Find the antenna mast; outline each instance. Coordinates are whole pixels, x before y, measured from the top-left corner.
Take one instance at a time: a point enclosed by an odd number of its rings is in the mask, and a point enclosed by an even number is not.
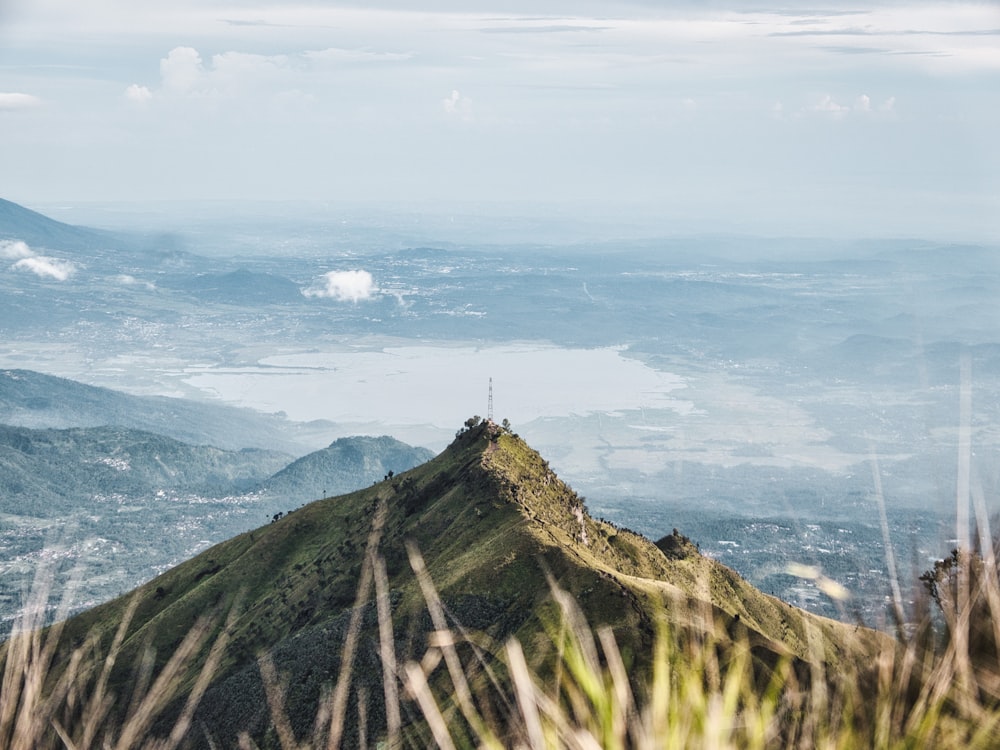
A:
[[[492,422],[493,420],[493,384],[492,377],[490,377],[489,382],[489,395],[488,400],[487,421]]]

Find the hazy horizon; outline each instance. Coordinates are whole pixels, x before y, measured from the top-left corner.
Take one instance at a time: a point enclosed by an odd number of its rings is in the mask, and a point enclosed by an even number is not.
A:
[[[488,377],[496,377],[497,418],[508,416],[560,474],[591,497],[591,510],[654,535],[690,525],[713,553],[794,600],[809,598],[777,561],[815,564],[845,579],[875,611],[884,606],[876,499],[888,505],[896,538],[912,534],[915,559],[946,553],[937,521],[953,512],[969,473],[991,508],[999,501],[1000,418],[1000,6],[990,2],[899,2],[760,5],[744,0],[708,3],[487,0],[474,8],[454,0],[253,1],[6,0],[0,4],[0,197],[71,224],[128,230],[114,237],[58,227],[11,207],[0,241],[0,363],[122,390],[255,407],[309,422],[283,425],[304,450],[359,427],[441,447],[469,413],[484,413]],[[756,521],[782,519],[770,537]]]
[[[477,8],[436,0],[419,3],[283,3],[267,0],[249,5],[184,0],[165,6],[112,1],[10,0],[0,7],[0,134],[5,152],[0,195],[33,207],[71,201],[309,201],[387,203],[441,208],[523,204],[585,220],[604,210],[615,220],[680,230],[811,236],[894,236],[990,240],[1000,237],[1000,108],[995,93],[1000,75],[1000,9],[994,3],[879,3],[861,8],[843,2],[764,9],[747,2],[674,5],[608,2],[527,4],[495,1]]]

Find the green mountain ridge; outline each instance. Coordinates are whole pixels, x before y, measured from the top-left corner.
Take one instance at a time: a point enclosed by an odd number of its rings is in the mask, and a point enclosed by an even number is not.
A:
[[[431,459],[435,455],[429,449],[410,446],[388,436],[374,437],[354,437],[338,439],[325,448],[313,452],[294,461],[258,485],[256,491],[272,496],[289,498],[293,500],[310,499],[343,494],[384,476],[389,472],[398,473]]]
[[[249,491],[288,464],[293,458],[283,453],[259,449],[225,450],[203,445],[192,445],[153,433],[113,426],[51,430],[34,430],[0,424],[0,512],[49,517],[63,515],[95,497],[154,495],[158,492],[183,492],[217,497]]]
[[[71,581],[71,562],[83,564],[89,575],[77,585],[78,606],[89,606],[115,596],[205,548],[324,495],[346,493],[426,461],[432,453],[386,437],[357,436],[337,439],[330,446],[295,460],[286,453],[258,449],[226,450],[206,445],[193,445],[158,434],[115,426],[37,430],[0,424],[0,636],[6,635],[46,549],[59,547],[68,564],[52,583],[56,598]]]
[[[540,664],[552,650],[542,633],[553,611],[549,579],[573,595],[592,624],[612,626],[631,665],[647,669],[655,619],[664,614],[679,627],[694,627],[687,617],[692,607],[711,610],[727,630],[746,638],[763,664],[785,654],[804,663],[819,658],[832,665],[843,659],[854,663],[879,642],[878,635],[808,614],[758,591],[731,570],[701,555],[677,533],[655,544],[641,536],[590,517],[581,500],[522,439],[488,422],[462,432],[443,453],[414,469],[347,495],[315,501],[271,524],[223,542],[138,588],[134,593],[89,610],[67,622],[63,642],[70,648],[101,632],[105,648],[129,606],[135,606],[109,683],[117,694],[125,694],[143,653],[154,653],[155,667],[161,668],[200,616],[215,612],[217,633],[224,612],[233,609],[228,646],[194,719],[202,729],[187,739],[189,747],[232,746],[239,732],[246,732],[265,748],[275,743],[257,657],[267,652],[290,689],[285,700],[291,726],[300,737],[310,732],[320,696],[336,681],[345,630],[359,585],[369,533],[377,521],[392,603],[396,652],[401,660],[422,655],[433,627],[408,559],[407,544],[419,550],[453,620],[498,642],[516,635]],[[369,733],[384,728],[377,628],[372,604],[365,605],[353,692],[369,696]],[[206,653],[202,653],[179,679],[189,690]],[[162,717],[167,727],[179,713],[184,698],[178,698]]]
[[[298,504],[329,495],[343,494],[383,478],[389,472],[402,472],[434,456],[428,449],[413,447],[388,436],[358,436],[339,438],[324,448],[296,459],[285,453],[254,448],[227,450],[208,445],[194,445],[155,433],[116,426],[58,429],[29,429],[0,423],[0,513],[52,519],[94,504],[95,498],[146,498],[169,493],[185,493],[217,498],[244,494]]]

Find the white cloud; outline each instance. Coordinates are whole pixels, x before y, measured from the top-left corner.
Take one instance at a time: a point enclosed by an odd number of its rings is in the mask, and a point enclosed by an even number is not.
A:
[[[205,75],[211,79],[213,87],[231,88],[245,82],[257,84],[282,74],[289,69],[289,57],[282,55],[263,55],[231,51],[212,56],[211,69]]]
[[[116,277],[116,280],[120,283],[127,286],[142,286],[147,290],[152,291],[156,289],[156,285],[151,282],[139,280],[133,276],[126,274],[122,274]]]
[[[18,240],[14,241],[0,241],[0,258],[17,261],[10,266],[12,270],[31,272],[43,278],[52,278],[59,281],[65,281],[77,270],[77,266],[71,262],[36,254],[25,242]]]
[[[983,206],[995,159],[997,100],[990,90],[988,73],[1000,69],[996,9],[981,3],[835,4],[832,12],[747,4],[557,3],[540,17],[523,2],[477,7],[456,2],[428,4],[261,0],[245,4],[184,0],[157,4],[99,0],[117,12],[88,14],[79,0],[38,0],[26,4],[13,34],[34,42],[3,50],[10,79],[1,91],[26,91],[45,97],[36,111],[0,113],[0,121],[39,120],[6,134],[3,174],[25,196],[50,202],[80,194],[98,200],[203,197],[352,199],[378,201],[589,201],[676,206],[677,215],[714,217],[722,209],[717,186],[757,185],[766,165],[779,164],[768,190],[813,179],[813,160],[792,157],[813,149],[836,179],[811,184],[818,191],[851,185],[852,195],[871,186],[831,149],[819,149],[822,126],[840,127],[877,166],[878,188],[894,199],[899,215],[867,213],[868,203],[858,203],[870,222],[909,221],[908,194],[919,200],[945,183],[929,168],[914,180],[907,150],[925,153],[949,184],[974,185],[964,206]],[[802,217],[757,191],[731,220],[792,226]],[[83,37],[108,50],[121,67],[97,70],[71,41]],[[797,189],[793,196],[816,217],[832,205]],[[684,96],[697,98],[698,117],[683,117]],[[569,33],[571,28],[599,26],[600,33]],[[483,33],[502,25],[525,33]],[[946,221],[921,211],[927,226]],[[881,128],[873,141],[861,125]],[[74,122],[73,139],[66,139],[65,122]],[[793,126],[799,117],[820,129]]]
[[[311,287],[303,291],[304,296],[319,298],[330,298],[342,301],[350,301],[355,302],[371,298],[378,290],[370,273],[363,270],[353,270],[349,271],[332,271],[324,274],[318,282]]]
[[[809,109],[814,112],[828,115],[838,119],[845,117],[850,111],[850,107],[838,103],[828,94],[822,97],[816,104],[812,105]]]
[[[43,278],[52,278],[58,281],[66,281],[76,270],[76,266],[71,262],[43,256],[33,256],[23,258],[14,263],[12,269],[31,272]]]
[[[27,94],[14,92],[8,93],[0,92],[0,111],[11,111],[28,109],[36,107],[41,104],[41,99],[35,96]]]
[[[136,84],[132,84],[125,90],[125,97],[130,101],[138,104],[142,104],[149,101],[154,97],[151,91],[148,87]]]
[[[198,51],[190,47],[178,47],[171,50],[166,57],[160,60],[160,71],[163,85],[166,89],[182,93],[191,91],[198,87],[204,73],[202,61]]]
[[[882,117],[893,114],[896,98],[891,96],[881,104],[875,105],[868,94],[859,94],[851,105],[841,104],[830,95],[826,94],[813,104],[803,108],[800,113],[812,113],[833,118],[839,120],[849,117]]]
[[[248,93],[255,97],[268,89],[278,97],[290,92],[301,91],[302,84],[310,82],[309,74],[337,64],[379,63],[410,59],[410,54],[388,53],[333,48],[317,51],[305,51],[287,55],[265,55],[231,50],[212,55],[210,59],[204,60],[198,50],[191,47],[176,47],[160,60],[160,82],[158,91],[140,84],[134,84],[126,90],[126,97],[135,102],[149,101],[159,92],[176,96],[237,96]]]
[[[249,90],[257,92],[268,85],[282,93],[288,90],[295,90],[303,82],[302,75],[310,70],[338,64],[387,63],[408,60],[412,54],[334,48],[300,52],[289,55],[264,55],[231,50],[215,54],[206,63],[197,49],[190,47],[176,47],[160,60],[161,87],[163,91],[178,95],[202,95],[209,94],[230,95]],[[155,93],[146,86],[134,84],[126,90],[126,96],[133,101],[140,102],[149,101]]]
[[[896,100],[894,96],[890,96],[881,103],[876,105],[868,95],[862,93],[855,101],[852,112],[883,118],[894,115],[894,109]]]
[[[472,100],[464,96],[457,90],[453,90],[448,98],[442,99],[442,105],[447,116],[466,122],[473,120],[472,109]]]
[[[24,241],[0,241],[0,258],[15,260],[30,257],[35,254]]]

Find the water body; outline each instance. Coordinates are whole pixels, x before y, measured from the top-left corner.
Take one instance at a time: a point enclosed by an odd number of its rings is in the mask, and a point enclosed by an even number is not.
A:
[[[495,417],[522,424],[539,419],[644,409],[665,409],[682,416],[694,412],[694,403],[685,397],[686,381],[678,375],[659,371],[625,355],[621,347],[574,349],[531,343],[483,347],[399,345],[376,348],[350,347],[327,351],[303,351],[266,356],[252,367],[193,366],[185,368],[184,382],[206,394],[236,404],[268,412],[282,412],[295,421],[323,419],[346,424],[376,423],[432,448],[441,448],[465,419],[474,414],[487,415],[489,379],[494,379]]]

